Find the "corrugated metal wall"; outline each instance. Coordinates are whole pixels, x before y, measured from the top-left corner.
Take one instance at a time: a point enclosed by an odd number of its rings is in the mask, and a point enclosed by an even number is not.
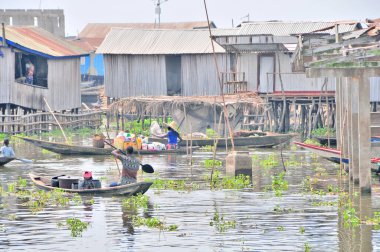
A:
[[[70,109],[77,108],[81,107],[80,82],[80,58],[71,58],[69,59],[60,59],[48,60],[48,92],[47,99],[52,109],[57,111]]]
[[[167,95],[167,87],[165,55],[104,55],[105,71],[105,95],[109,97],[120,98],[134,96],[150,96]],[[213,57],[211,54],[199,55],[181,55],[181,79],[182,95],[186,96],[205,95],[215,95],[220,93],[218,78]],[[224,72],[229,64],[229,57],[223,54],[218,54],[217,58],[220,70]]]
[[[218,74],[216,68],[214,59],[212,54],[206,54],[202,55],[198,54],[199,55],[182,55],[181,66],[182,64],[182,94],[185,96],[208,95],[220,95],[220,88],[218,78]],[[220,72],[225,72],[227,67],[227,71],[230,71],[229,67],[230,65],[229,57],[225,54],[217,54],[218,67]]]
[[[380,102],[380,77],[373,77],[371,78],[370,79],[370,97],[370,101],[373,102]]]
[[[325,80],[324,78],[312,79],[306,77],[305,73],[292,73],[291,66],[291,58],[288,54],[280,53],[274,55],[275,61],[275,72],[277,73],[281,70],[281,75],[284,91],[292,92],[296,91],[315,92],[319,92]],[[238,71],[245,72],[248,83],[248,89],[252,91],[257,91],[258,73],[258,62],[259,54],[255,53],[248,53],[246,54],[240,54],[238,58]],[[275,83],[274,92],[282,92],[281,83],[279,74],[275,74]],[[272,92],[273,88],[268,86],[267,79],[262,83],[260,85],[260,89],[259,91],[264,93],[267,92],[268,87],[270,92]],[[335,91],[335,79],[328,79],[327,90],[329,91]],[[271,72],[268,76],[268,78],[273,78],[273,74]]]
[[[12,86],[13,81],[14,83],[15,72],[14,74],[15,68],[14,69],[15,61],[15,56],[11,49],[2,47],[1,50],[4,55],[0,58],[0,103],[9,103],[10,97],[10,89]]]
[[[239,56],[238,54],[237,65],[237,72],[245,72],[246,82],[247,80],[247,86],[249,91],[257,91],[257,83],[258,59],[257,54],[240,54]]]
[[[105,95],[109,97],[118,98],[128,97],[132,96],[166,95],[167,90],[166,79],[165,56],[146,55],[142,56],[138,55],[134,56],[128,55],[104,55],[105,75]]]

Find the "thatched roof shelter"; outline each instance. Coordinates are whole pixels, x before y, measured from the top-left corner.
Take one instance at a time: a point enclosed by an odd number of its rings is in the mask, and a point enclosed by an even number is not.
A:
[[[199,96],[191,97],[169,96],[158,96],[154,97],[133,97],[122,99],[112,104],[107,112],[112,116],[121,115],[136,115],[136,118],[147,118],[171,117],[177,122],[180,127],[182,132],[195,132],[197,131],[204,132],[207,126],[216,129],[223,110],[223,102],[221,96]],[[225,95],[225,102],[227,107],[229,119],[233,129],[240,129],[244,118],[251,114],[260,115],[264,114],[266,104],[255,92],[244,93],[229,95]],[[222,119],[221,128],[224,129],[224,121]]]

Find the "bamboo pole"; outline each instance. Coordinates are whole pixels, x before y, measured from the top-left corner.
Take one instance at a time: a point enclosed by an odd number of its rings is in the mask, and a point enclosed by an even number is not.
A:
[[[45,97],[43,98],[49,110],[49,111],[52,115],[59,127],[65,139],[66,143],[68,143],[67,137],[66,136],[63,130],[63,129],[60,124],[58,120],[52,110],[47,101]]]

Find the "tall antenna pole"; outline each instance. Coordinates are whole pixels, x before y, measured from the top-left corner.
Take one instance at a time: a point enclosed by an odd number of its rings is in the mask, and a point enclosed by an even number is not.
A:
[[[169,0],[157,0],[156,5],[155,12],[157,16],[158,14],[158,28],[160,28],[160,22],[161,8],[161,4],[168,1]]]

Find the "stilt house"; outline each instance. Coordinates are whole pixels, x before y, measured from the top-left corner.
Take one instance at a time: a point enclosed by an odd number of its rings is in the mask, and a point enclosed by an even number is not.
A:
[[[105,96],[113,98],[119,98],[135,96],[146,96],[175,95],[189,96],[210,95],[220,95],[220,86],[218,80],[218,73],[214,61],[212,45],[208,30],[139,30],[112,28],[96,52],[104,55],[105,73]],[[220,69],[225,69],[229,64],[229,58],[222,47],[214,43],[217,62]]]
[[[74,110],[81,107],[80,88],[80,57],[86,54],[84,51],[57,37],[48,32],[36,27],[7,27],[2,30],[1,42],[0,53],[0,105],[2,114],[10,114],[10,110],[18,107],[23,109],[25,113],[38,110],[48,111],[43,98],[46,98],[53,111]]]
[[[162,23],[160,25],[156,23],[88,23],[79,34],[77,39],[73,41],[79,46],[90,53],[90,55],[82,59],[81,64],[82,81],[93,81],[97,83],[104,83],[104,73],[103,54],[95,54],[96,49],[98,48],[112,28],[143,29],[168,29],[172,30],[197,29],[203,29],[208,28],[208,23],[204,21],[200,21],[196,22],[184,22]],[[216,28],[215,24],[211,21],[211,27]]]
[[[305,73],[292,72],[292,55],[299,41],[299,35],[310,36],[314,36],[313,32],[318,31],[316,35],[325,34],[335,34],[335,22],[290,22],[272,21],[268,22],[255,22],[243,23],[239,28],[224,30],[215,30],[213,36],[216,42],[224,48],[231,54],[231,71],[223,73],[223,81],[226,91],[234,91],[239,90],[239,86],[247,86],[248,91],[256,91],[263,94],[267,94],[286,93],[295,95],[301,93],[306,94],[321,93],[323,86],[325,91],[335,91],[335,80],[326,78],[307,79]],[[354,22],[340,25],[340,32],[352,31],[358,28],[359,24]]]

